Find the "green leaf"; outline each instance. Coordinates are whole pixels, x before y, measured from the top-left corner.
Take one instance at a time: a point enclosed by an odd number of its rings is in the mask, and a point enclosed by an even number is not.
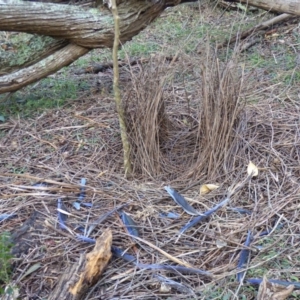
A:
[[[35,263],[37,264],[32,265],[27,271],[21,278],[20,281],[26,277],[27,276],[39,269],[41,266],[41,264],[39,263]]]

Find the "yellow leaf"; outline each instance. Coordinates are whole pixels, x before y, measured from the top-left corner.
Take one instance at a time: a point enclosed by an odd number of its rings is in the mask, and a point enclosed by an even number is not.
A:
[[[217,189],[218,188],[220,187],[218,185],[210,184],[205,184],[201,186],[200,189],[200,195],[203,195],[211,192],[212,191]]]
[[[252,177],[256,177],[258,174],[258,169],[256,165],[255,165],[250,161],[248,165],[247,170],[248,175]]]

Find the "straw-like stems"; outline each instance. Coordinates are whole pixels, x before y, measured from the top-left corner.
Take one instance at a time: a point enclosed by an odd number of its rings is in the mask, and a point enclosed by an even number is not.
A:
[[[243,85],[244,76],[242,70],[239,69],[234,61],[230,60],[222,65],[216,55],[210,53],[209,49],[206,62],[203,64],[201,72],[201,100],[200,104],[198,134],[195,152],[195,157],[197,161],[194,166],[192,173],[205,173],[209,177],[228,173],[234,165],[236,150],[237,152],[236,141],[241,123],[241,114],[244,104],[241,100],[241,92]]]
[[[163,173],[164,160],[162,146],[168,133],[168,120],[165,109],[164,94],[165,75],[163,69],[165,65],[164,57],[159,60],[159,66],[153,61],[146,67],[140,66],[141,70],[138,75],[132,74],[132,89],[127,92],[125,96],[125,106],[127,126],[129,131],[131,146],[131,157],[134,165],[133,172],[140,173],[149,176],[156,176]]]
[[[113,63],[114,75],[113,86],[115,101],[119,119],[120,132],[122,141],[124,156],[124,162],[125,176],[128,177],[131,175],[130,148],[130,145],[128,140],[125,119],[125,115],[124,110],[122,106],[120,94],[119,83],[119,76],[118,57],[119,37],[120,33],[119,24],[119,17],[117,9],[116,0],[111,0],[112,12],[114,17],[115,27],[115,32],[113,50]]]

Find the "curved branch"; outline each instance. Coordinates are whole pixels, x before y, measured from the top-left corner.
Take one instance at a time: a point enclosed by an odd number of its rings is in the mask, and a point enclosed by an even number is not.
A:
[[[8,53],[7,57],[2,55],[0,61],[0,76],[7,75],[16,71],[30,66],[49,56],[55,52],[63,48],[69,44],[67,40],[60,40],[50,39],[53,41],[47,44],[44,42],[41,49],[31,49],[26,42],[26,47],[23,42],[20,52],[17,45],[17,51],[9,52]],[[49,37],[42,36],[37,36],[33,38],[36,43],[37,38],[45,40],[49,39]],[[22,61],[20,63],[20,57],[22,57]]]
[[[3,93],[15,91],[29,84],[37,81],[44,77],[54,73],[63,67],[70,64],[83,55],[91,50],[77,45],[69,44],[61,49],[57,51],[53,54],[35,64],[8,75],[2,76],[0,78],[0,94]]]
[[[0,0],[0,30],[32,33],[49,36],[70,42],[72,45],[67,46],[56,53],[38,62],[27,67],[13,73],[0,77],[0,93],[15,91],[46,76],[55,72],[64,66],[68,65],[76,59],[89,51],[89,49],[96,48],[112,47],[114,38],[114,25],[113,16],[110,10],[104,4],[98,9],[92,9],[86,10],[77,6],[59,4],[31,2],[15,0]],[[120,19],[120,39],[123,43],[129,40],[143,29],[160,14],[165,9],[166,5],[177,4],[179,0],[119,0],[118,8]]]

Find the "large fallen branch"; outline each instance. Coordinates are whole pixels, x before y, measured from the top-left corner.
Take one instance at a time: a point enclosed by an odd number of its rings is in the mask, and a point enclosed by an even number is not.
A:
[[[114,31],[114,25],[113,16],[110,10],[104,4],[98,9],[92,9],[86,10],[81,7],[60,4],[29,2],[14,0],[0,0],[0,30],[9,31],[15,31],[45,35],[69,41],[69,45],[59,50],[50,56],[42,60],[17,71],[0,77],[0,94],[2,93],[15,91],[29,84],[37,81],[55,72],[63,67],[68,65],[93,48],[113,47]],[[129,40],[138,33],[157,17],[168,6],[179,4],[178,0],[155,1],[141,0],[124,0],[119,2],[118,8],[120,20],[120,41],[124,43]]]
[[[0,0],[0,30],[33,33],[50,36],[55,38],[66,39],[70,42],[88,48],[102,48],[106,47],[110,48],[113,46],[114,32],[114,25],[113,16],[110,10],[104,5],[99,9],[92,9],[86,10],[80,7],[69,5],[11,0]],[[143,29],[164,10],[164,1],[160,1],[154,4],[145,0],[131,0],[121,2],[118,7],[120,18],[121,41],[126,42],[138,33]]]

